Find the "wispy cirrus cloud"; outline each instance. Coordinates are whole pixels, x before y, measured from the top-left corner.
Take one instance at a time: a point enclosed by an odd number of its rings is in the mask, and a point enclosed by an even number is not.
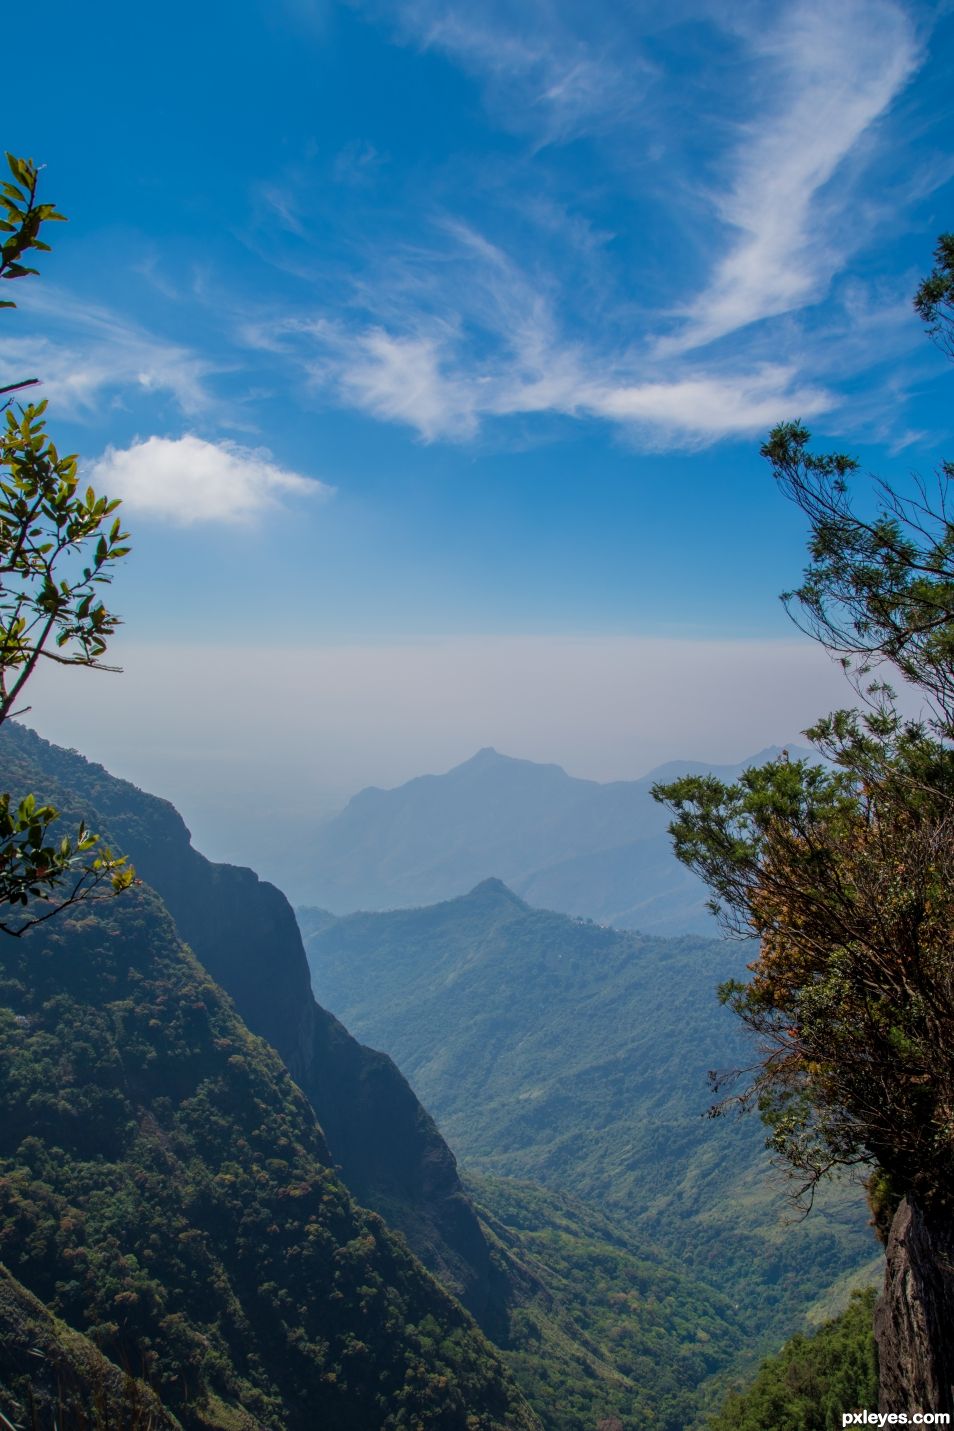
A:
[[[312,325],[296,325],[296,336],[319,350],[320,357],[305,360],[314,384],[332,392],[338,401],[374,417],[411,427],[424,441],[472,439],[486,420],[545,414],[609,421],[644,448],[695,448],[726,437],[760,432],[795,412],[806,418],[830,409],[836,401],[830,389],[802,380],[794,365],[763,363],[718,372],[684,365],[679,375],[650,377],[624,355],[597,355],[550,339],[544,323],[536,334],[525,329],[520,341],[478,365],[474,361],[461,331],[437,324],[411,335],[398,335],[377,327],[356,331],[321,320]]]
[[[245,523],[289,497],[327,497],[333,489],[326,484],[279,467],[266,449],[252,449],[230,442],[210,442],[188,434],[176,439],[153,436],[122,449],[109,448],[91,465],[91,480],[110,495],[120,497],[128,511],[186,526],[202,523]]]
[[[660,343],[660,351],[676,352],[698,347],[759,320],[795,309],[818,298],[863,236],[850,222],[851,185],[836,193],[825,192],[841,165],[901,92],[918,67],[920,48],[910,19],[897,5],[881,0],[848,0],[837,6],[804,0],[778,13],[771,27],[754,27],[744,35],[760,84],[770,96],[746,122],[726,161],[726,188],[711,195],[715,213],[733,234],[704,288],[687,308],[683,330]]]
[[[659,69],[633,39],[638,30],[601,3],[591,7],[589,16],[552,0],[526,0],[518,7],[492,0],[477,6],[442,0],[370,0],[371,12],[388,16],[404,40],[445,55],[484,84],[489,105],[518,131],[533,134],[539,142],[552,142],[613,128],[641,107],[643,92]]]
[[[167,341],[99,304],[85,304],[51,285],[32,284],[17,295],[18,308],[27,320],[41,319],[44,329],[54,328],[55,336],[13,336],[0,338],[0,359],[5,371],[40,378],[40,393],[65,416],[80,420],[94,416],[104,398],[116,398],[128,392],[169,394],[184,415],[193,417],[209,410],[215,403],[207,381],[218,369],[212,361],[185,344]]]
[[[711,366],[685,358],[662,363],[647,352],[646,346],[593,329],[570,333],[560,314],[561,292],[548,274],[530,275],[510,256],[468,224],[440,222],[441,262],[424,246],[389,252],[383,272],[364,276],[355,291],[353,313],[307,318],[295,313],[276,323],[244,322],[241,335],[248,346],[302,366],[313,386],[342,404],[381,420],[408,426],[424,441],[470,442],[488,421],[548,414],[609,422],[644,448],[694,448],[725,437],[757,432],[795,412],[806,417],[831,409],[837,398],[828,386],[803,379],[796,362],[743,353]]]
[[[894,142],[885,124],[924,56],[915,20],[896,0],[852,0],[826,9],[819,0],[794,0],[782,7],[755,0],[728,10],[708,0],[684,0],[662,18],[650,3],[576,5],[567,0],[467,6],[460,0],[367,0],[366,7],[406,43],[444,55],[477,80],[497,121],[531,141],[523,160],[511,157],[474,172],[467,194],[444,188],[398,229],[374,222],[363,229],[334,275],[335,296],[312,307],[317,316],[244,325],[251,346],[286,354],[334,401],[415,431],[424,440],[470,441],[492,420],[550,413],[609,422],[645,447],[688,447],[761,430],[784,417],[835,411],[848,370],[861,372],[867,359],[855,318],[866,306],[845,284],[822,313],[812,308],[868,237],[856,214],[863,196],[870,210],[869,163]],[[583,137],[589,148],[585,183],[578,162],[563,164],[560,147]],[[673,252],[655,251],[629,231],[634,224],[673,242]],[[917,190],[944,181],[944,163],[920,170]],[[909,346],[893,316],[886,330],[891,352]],[[832,364],[830,345],[837,337],[851,361]],[[603,202],[608,184],[627,196],[624,204]]]
[[[453,161],[454,180],[427,169],[419,194],[403,184],[382,202],[375,187],[388,165],[371,142],[356,139],[328,156],[323,183],[315,183],[314,154],[250,188],[264,234],[260,253],[298,293],[277,310],[236,301],[233,333],[260,366],[252,391],[266,392],[291,371],[336,404],[409,428],[425,441],[472,442],[488,424],[549,414],[608,423],[644,447],[689,447],[759,431],[784,416],[832,413],[842,399],[849,347],[857,373],[867,361],[856,314],[866,307],[843,285],[822,317],[811,309],[866,236],[853,218],[870,158],[884,142],[892,106],[916,73],[924,48],[911,15],[897,0],[792,1],[783,7],[755,0],[728,9],[712,0],[681,0],[661,18],[649,0],[621,8],[610,0],[529,0],[519,7],[495,0],[475,8],[457,0],[359,0],[401,43],[443,55],[477,81],[498,124],[521,136],[468,171]],[[221,369],[203,353],[126,322],[104,308],[83,307],[42,285],[24,301],[59,340],[8,339],[0,351],[12,371],[34,369],[63,411],[85,420],[104,402],[147,392],[167,395],[187,418],[236,427],[237,398],[230,419],[215,399],[212,379]],[[950,166],[923,161],[912,194],[942,181]],[[223,306],[205,304],[202,333],[222,322]],[[838,335],[843,360],[830,361],[831,335]]]
[[[410,425],[425,440],[444,438],[459,440],[474,437],[482,414],[473,374],[456,371],[440,334],[393,335],[378,327],[355,333],[326,324],[315,326],[315,338],[325,346],[325,360],[311,366],[312,373],[318,383],[329,379],[340,397],[348,405],[381,419]]]

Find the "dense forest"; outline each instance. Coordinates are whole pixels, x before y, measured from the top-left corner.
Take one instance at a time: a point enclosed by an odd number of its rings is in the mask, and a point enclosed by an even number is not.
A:
[[[239,1425],[283,1428],[312,1426],[316,1416],[342,1426],[440,1424],[448,1427],[534,1425],[472,1321],[421,1269],[375,1215],[359,1211],[338,1179],[311,1110],[274,1053],[245,1029],[231,1005],[183,945],[156,897],[143,889],[101,913],[71,915],[4,951],[0,1160],[0,1255],[9,1273],[116,1365],[145,1380],[185,1427]],[[2,1369],[22,1415],[31,1362]]]

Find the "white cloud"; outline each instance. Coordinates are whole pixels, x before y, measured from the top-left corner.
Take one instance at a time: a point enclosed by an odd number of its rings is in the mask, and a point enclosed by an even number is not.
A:
[[[594,390],[585,406],[595,414],[648,428],[669,445],[696,438],[706,442],[725,436],[767,429],[794,413],[806,418],[832,407],[831,395],[816,387],[792,385],[795,374],[790,368],[770,365],[725,377],[706,373],[665,382],[652,382]]]
[[[324,321],[306,328],[321,350],[321,358],[310,366],[314,381],[333,387],[340,401],[375,417],[409,426],[424,440],[470,441],[486,418],[547,413],[609,420],[646,447],[694,447],[727,436],[762,431],[795,413],[804,418],[832,408],[835,399],[824,388],[799,381],[794,366],[770,362],[735,368],[724,362],[719,371],[689,370],[668,376],[646,377],[631,356],[591,351],[560,338],[543,302],[527,308],[525,292],[516,284],[508,299],[497,296],[491,306],[501,324],[490,359],[475,362],[465,333],[456,325],[435,323],[415,334],[393,333],[379,327],[355,333]]]
[[[325,484],[278,467],[267,451],[250,449],[228,442],[211,443],[189,434],[178,439],[151,437],[120,451],[111,447],[92,465],[90,479],[103,493],[120,497],[129,510],[187,525],[203,522],[243,522],[278,504],[284,495],[327,495],[332,489]]]
[[[823,0],[805,0],[778,11],[774,25],[755,29],[746,37],[763,87],[772,97],[742,127],[742,136],[730,158],[728,188],[713,198],[717,214],[738,234],[716,265],[709,284],[689,307],[685,332],[660,343],[660,352],[678,352],[703,345],[755,321],[789,311],[819,297],[861,234],[843,232],[843,220],[851,209],[852,191],[825,196],[826,187],[863,136],[885,113],[919,66],[918,44],[906,13],[888,0],[843,0],[835,6]]]
[[[442,437],[460,439],[472,437],[477,428],[477,396],[471,383],[445,374],[439,340],[426,336],[395,336],[377,328],[339,343],[340,360],[337,371],[338,388],[347,403],[380,418],[409,424],[426,440]]]
[[[268,315],[243,324],[242,340],[303,370],[334,399],[383,421],[406,425],[425,440],[470,441],[494,419],[552,414],[609,422],[642,446],[684,448],[763,431],[781,418],[837,412],[836,423],[861,418],[856,378],[905,355],[918,336],[906,293],[885,311],[884,276],[866,285],[842,279],[826,308],[809,309],[877,228],[873,213],[900,215],[949,173],[945,163],[926,160],[912,177],[903,138],[909,119],[885,120],[922,60],[915,20],[896,0],[790,0],[782,6],[759,0],[728,8],[711,0],[673,0],[663,14],[648,0],[578,4],[565,0],[490,0],[476,8],[457,0],[358,0],[394,23],[401,40],[441,53],[476,79],[500,122],[532,137],[527,153],[491,156],[422,188],[396,228],[389,213],[362,228],[343,262],[329,265],[319,317]],[[586,135],[586,171],[564,155],[541,145]],[[896,168],[901,157],[907,178],[873,193],[874,165]],[[644,222],[657,253],[625,229]],[[884,406],[884,374],[874,374],[868,388]],[[734,334],[711,353],[699,351]]]

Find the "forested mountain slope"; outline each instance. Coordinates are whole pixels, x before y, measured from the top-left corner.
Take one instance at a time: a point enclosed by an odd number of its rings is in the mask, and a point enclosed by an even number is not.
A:
[[[339,1180],[310,1107],[274,1051],[245,1028],[232,1005],[185,946],[158,898],[144,887],[102,906],[81,908],[0,947],[0,1258],[14,1278],[117,1365],[139,1373],[188,1431],[217,1427],[225,1431],[311,1431],[317,1424],[361,1431],[374,1427],[530,1428],[535,1419],[508,1383],[493,1350],[461,1309],[394,1238],[380,1218],[357,1207]],[[3,1383],[30,1369],[12,1348]]]
[[[797,1334],[775,1355],[766,1359],[748,1386],[730,1393],[720,1411],[709,1421],[709,1431],[815,1431],[827,1431],[841,1424],[846,1413],[873,1410],[879,1404],[876,1348],[872,1332],[874,1293],[870,1291],[857,1294],[843,1313],[818,1329],[812,1336]]]
[[[746,1350],[736,1306],[732,1299],[706,1286],[642,1238],[588,1205],[529,1183],[497,1178],[474,1178],[468,1183],[489,1231],[515,1272],[505,1360],[549,1431],[589,1431],[615,1416],[627,1429],[651,1425],[658,1431],[685,1431],[703,1424],[709,1411],[721,1401],[728,1365],[738,1366]]]
[[[0,730],[0,765],[11,788],[37,789],[73,819],[82,816],[131,857],[140,876],[162,896],[182,935],[219,985],[231,995],[246,1024],[275,1047],[313,1106],[348,1187],[360,1202],[376,1210],[407,1236],[412,1248],[490,1332],[498,1327],[505,1290],[475,1214],[460,1184],[454,1158],[432,1121],[388,1056],[359,1045],[334,1017],[314,1003],[308,967],[294,915],[283,895],[249,870],[210,862],[191,847],[188,829],[173,806],[113,776],[76,753],[49,744],[26,728],[7,722]]]
[[[89,1339],[69,1327],[0,1265],[0,1412],[33,1427],[81,1428],[114,1426],[125,1431],[181,1431],[180,1421],[160,1403],[157,1394],[140,1379],[112,1363]]]
[[[796,1227],[784,1192],[772,1183],[758,1119],[707,1120],[707,1069],[736,1066],[749,1056],[731,1014],[717,1003],[715,985],[745,967],[745,945],[693,937],[669,940],[608,929],[528,906],[498,881],[490,880],[464,897],[426,908],[332,919],[320,912],[299,911],[317,993],[350,1027],[391,1054],[437,1119],[467,1168],[537,1181],[619,1213],[635,1232],[680,1255],[695,1274],[730,1293],[751,1333],[784,1335],[837,1276],[871,1262],[878,1256],[857,1188],[820,1198],[820,1208]]]
[[[8,727],[0,736],[7,776],[56,800],[71,819],[82,814],[136,859],[139,875],[164,892],[176,915],[176,925],[220,984],[231,988],[238,1010],[277,1046],[320,1112],[323,1131],[311,1134],[322,1159],[341,1163],[350,1186],[414,1236],[446,1283],[463,1291],[503,1348],[544,1425],[558,1431],[587,1431],[601,1416],[622,1408],[635,1415],[651,1408],[659,1427],[679,1431],[701,1403],[696,1381],[738,1354],[743,1330],[728,1302],[679,1269],[672,1259],[597,1222],[595,1216],[528,1187],[482,1192],[483,1225],[460,1184],[447,1146],[390,1059],[363,1047],[313,1001],[302,945],[287,901],[249,871],[211,864],[191,849],[184,824],[172,807],[114,778],[73,752],[58,750],[22,728]],[[154,1110],[134,1115],[140,1129],[121,1170],[108,1173],[119,1220],[104,1220],[105,1195],[90,1183],[98,1224],[68,1190],[91,1182],[88,1163],[46,1148],[45,1105],[33,1085],[19,1131],[43,1144],[42,1180],[59,1189],[56,1207],[39,1204],[29,1231],[22,1224],[10,1233],[12,1243],[45,1237],[40,1265],[19,1269],[79,1325],[96,1310],[97,1337],[121,1337],[110,1348],[115,1356],[149,1356],[139,1369],[153,1379],[153,1346],[175,1367],[171,1349],[143,1322],[118,1321],[108,1299],[128,1291],[169,1308],[165,1282],[171,1276],[188,1335],[206,1336],[193,1288],[207,1276],[228,1290],[231,1275],[206,1261],[200,1276],[166,1264],[143,1294],[127,1265],[119,1282],[107,1257],[86,1269],[85,1304],[60,1300],[59,1284],[40,1275],[56,1255],[72,1260],[73,1248],[52,1236],[53,1217],[81,1220],[85,1241],[115,1238],[124,1219],[137,1239],[145,1217],[149,1248],[130,1254],[151,1272],[163,1220],[179,1234],[189,1231],[161,1179],[186,1188],[206,1154],[195,1119],[186,1154],[161,1158],[149,1140],[152,1134],[166,1152],[182,1134],[168,1125],[180,1097],[172,1049],[158,1084],[170,1087],[161,1122]],[[221,1353],[225,1382],[195,1380],[181,1415],[243,1427],[237,1407],[264,1404],[243,1370],[246,1354],[229,1344]],[[71,1125],[75,1137],[86,1137],[88,1085],[104,1079],[86,1041],[81,1062],[67,1049],[56,1054],[76,1068],[77,1090]],[[69,935],[72,973],[102,957],[81,944],[88,913],[82,910]],[[274,1269],[272,1297],[285,1309],[289,1336],[305,1335],[285,1284],[285,1270]],[[79,1036],[80,1024],[96,1046],[110,1042],[89,1011],[62,1020],[61,1033]],[[25,1331],[8,1359],[9,1377],[36,1387],[35,1369],[23,1354]],[[128,909],[121,903],[98,908],[96,923],[109,927],[108,952]],[[281,1147],[264,1165],[280,1198],[289,1154]],[[480,1397],[445,1349],[449,1376],[471,1400]],[[174,998],[148,1024],[161,1048],[164,1022],[177,1014]],[[159,905],[144,893],[147,915],[138,942],[142,946]],[[162,1208],[161,1216],[136,1204],[133,1183]],[[643,1289],[636,1303],[618,1301],[627,1278]],[[11,1038],[35,1026],[29,1013],[15,1015]],[[222,1210],[203,1191],[198,1200],[218,1226]],[[144,1056],[139,1044],[116,1055],[126,1068]],[[278,1351],[271,1386],[284,1396]],[[231,1128],[222,1138],[254,1143],[246,1131]],[[106,1362],[98,1384],[122,1373]],[[52,948],[68,927],[50,926]],[[129,1395],[147,1397],[147,1389],[135,1381]],[[236,1236],[225,1218],[222,1237]],[[628,1371],[615,1366],[625,1352]]]
[[[462,894],[484,878],[498,877],[532,904],[625,927],[667,933],[716,932],[702,884],[674,859],[666,829],[669,816],[650,796],[655,779],[710,768],[725,778],[734,778],[744,766],[710,767],[687,761],[664,767],[637,781],[598,782],[570,777],[558,766],[513,759],[488,748],[443,775],[423,775],[393,790],[369,788],[356,795],[342,812],[316,832],[305,857],[289,864],[284,886],[298,904],[324,907],[338,914],[428,904]],[[774,752],[763,752],[743,764],[759,763]]]

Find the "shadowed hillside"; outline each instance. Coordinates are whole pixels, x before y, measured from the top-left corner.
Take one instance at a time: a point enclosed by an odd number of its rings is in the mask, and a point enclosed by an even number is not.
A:
[[[170,917],[152,891],[141,889],[93,910],[81,909],[0,946],[0,1259],[15,1279],[118,1366],[140,1376],[188,1431],[310,1431],[320,1423],[341,1428],[436,1426],[500,1428],[535,1424],[499,1367],[495,1354],[471,1321],[375,1215],[357,1208],[335,1173],[310,1107],[274,1052],[245,1029],[234,1008],[179,939]],[[9,1388],[30,1377],[30,1365],[4,1327],[2,1381]],[[29,1408],[11,1391],[4,1412],[18,1417]]]

